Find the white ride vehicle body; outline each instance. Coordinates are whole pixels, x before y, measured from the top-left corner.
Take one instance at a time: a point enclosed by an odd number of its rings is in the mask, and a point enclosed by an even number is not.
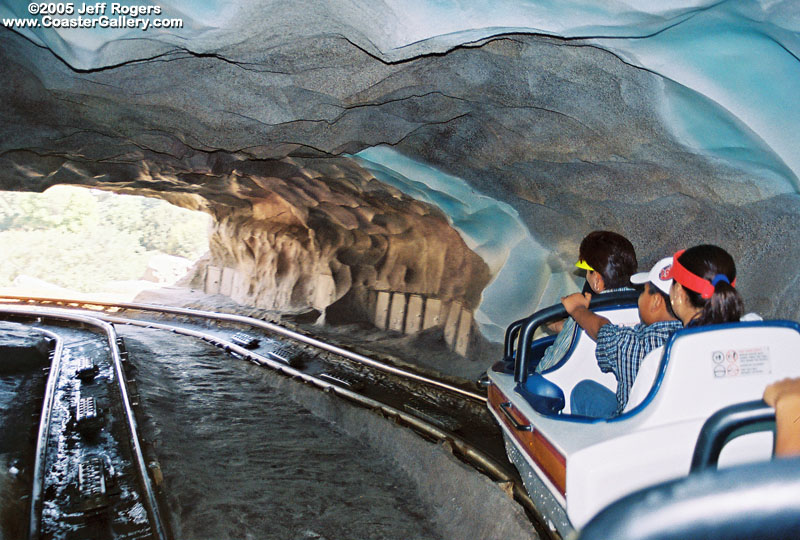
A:
[[[565,405],[559,413],[545,410],[524,390],[531,380],[540,376],[522,374],[517,360],[516,375],[497,365],[489,371],[489,407],[503,431],[509,456],[520,471],[529,493],[555,529],[563,536],[587,523],[594,515],[610,503],[638,489],[688,474],[694,449],[702,424],[716,411],[731,404],[760,399],[767,384],[791,376],[800,376],[800,324],[781,320],[736,323],[683,329],[675,333],[668,342],[645,357],[623,414],[607,421],[569,415],[569,393],[580,380],[592,379],[615,391],[615,375],[600,372],[594,353],[594,342],[580,330],[567,360],[542,376],[562,389]],[[724,447],[719,466],[771,459],[772,432],[762,432],[739,437]],[[632,325],[639,322],[636,307],[629,305],[592,310],[614,323]],[[521,344],[526,333],[519,331]]]

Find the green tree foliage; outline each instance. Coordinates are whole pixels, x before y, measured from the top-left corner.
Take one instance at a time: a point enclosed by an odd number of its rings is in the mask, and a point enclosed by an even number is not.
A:
[[[35,277],[61,286],[89,292],[109,281],[134,280],[141,278],[151,256],[160,253],[192,259],[197,259],[208,250],[209,215],[182,209],[158,199],[123,195],[69,186],[56,186],[43,194],[8,192],[0,193],[0,286],[9,286],[18,275]]]

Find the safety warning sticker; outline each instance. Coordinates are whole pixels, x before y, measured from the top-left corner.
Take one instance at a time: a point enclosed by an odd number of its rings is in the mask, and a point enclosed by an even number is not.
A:
[[[734,349],[715,351],[712,354],[712,359],[713,373],[715,378],[732,377],[767,374],[771,373],[771,364],[768,346],[761,348],[755,348],[734,350]]]

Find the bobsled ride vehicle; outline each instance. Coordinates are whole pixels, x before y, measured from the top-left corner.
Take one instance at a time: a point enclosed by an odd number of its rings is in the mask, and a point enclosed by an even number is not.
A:
[[[580,532],[577,540],[676,540],[718,538],[728,540],[781,540],[797,537],[800,525],[800,457],[776,459],[772,461],[744,464],[717,470],[719,455],[727,443],[744,433],[775,429],[775,414],[772,408],[759,400],[725,407],[710,417],[702,428],[695,447],[689,476],[667,482],[632,493],[613,503],[595,516]]]
[[[724,406],[761,398],[765,387],[778,379],[800,375],[800,324],[781,320],[743,322],[685,328],[674,333],[664,346],[650,352],[643,360],[623,413],[610,419],[594,419],[571,414],[569,396],[575,384],[588,378],[616,391],[616,376],[601,372],[594,357],[595,342],[579,328],[564,359],[540,375],[534,370],[545,349],[554,341],[553,335],[533,340],[537,330],[546,323],[567,317],[562,305],[556,305],[511,324],[505,334],[504,358],[488,370],[488,406],[502,430],[509,458],[517,468],[533,500],[551,528],[564,536],[584,526],[593,516],[610,503],[637,490],[689,474],[696,439],[707,419]],[[726,446],[719,458],[720,467],[771,459],[772,433],[760,432],[738,437]],[[593,297],[589,309],[616,324],[633,325],[639,322],[635,292],[601,294]]]

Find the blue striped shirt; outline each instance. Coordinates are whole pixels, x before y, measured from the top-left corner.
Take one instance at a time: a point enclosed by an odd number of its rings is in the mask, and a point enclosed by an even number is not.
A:
[[[576,335],[578,326],[572,317],[568,317],[564,323],[553,344],[548,347],[536,367],[536,372],[541,373],[556,365],[568,352]]]
[[[595,353],[601,372],[612,372],[616,377],[618,382],[616,397],[618,405],[616,414],[620,414],[624,409],[628,399],[630,389],[633,384],[643,358],[652,350],[663,345],[671,334],[684,326],[679,320],[657,322],[650,325],[638,324],[633,327],[621,326],[610,324],[603,325],[598,332],[596,349]]]
[[[564,323],[554,342],[545,351],[535,370],[538,373],[542,373],[559,363],[566,355],[569,351],[577,334],[579,327],[576,322],[572,317],[567,317],[564,321]],[[629,291],[634,289],[627,287],[622,287],[605,290],[597,294],[602,294],[614,292]]]

